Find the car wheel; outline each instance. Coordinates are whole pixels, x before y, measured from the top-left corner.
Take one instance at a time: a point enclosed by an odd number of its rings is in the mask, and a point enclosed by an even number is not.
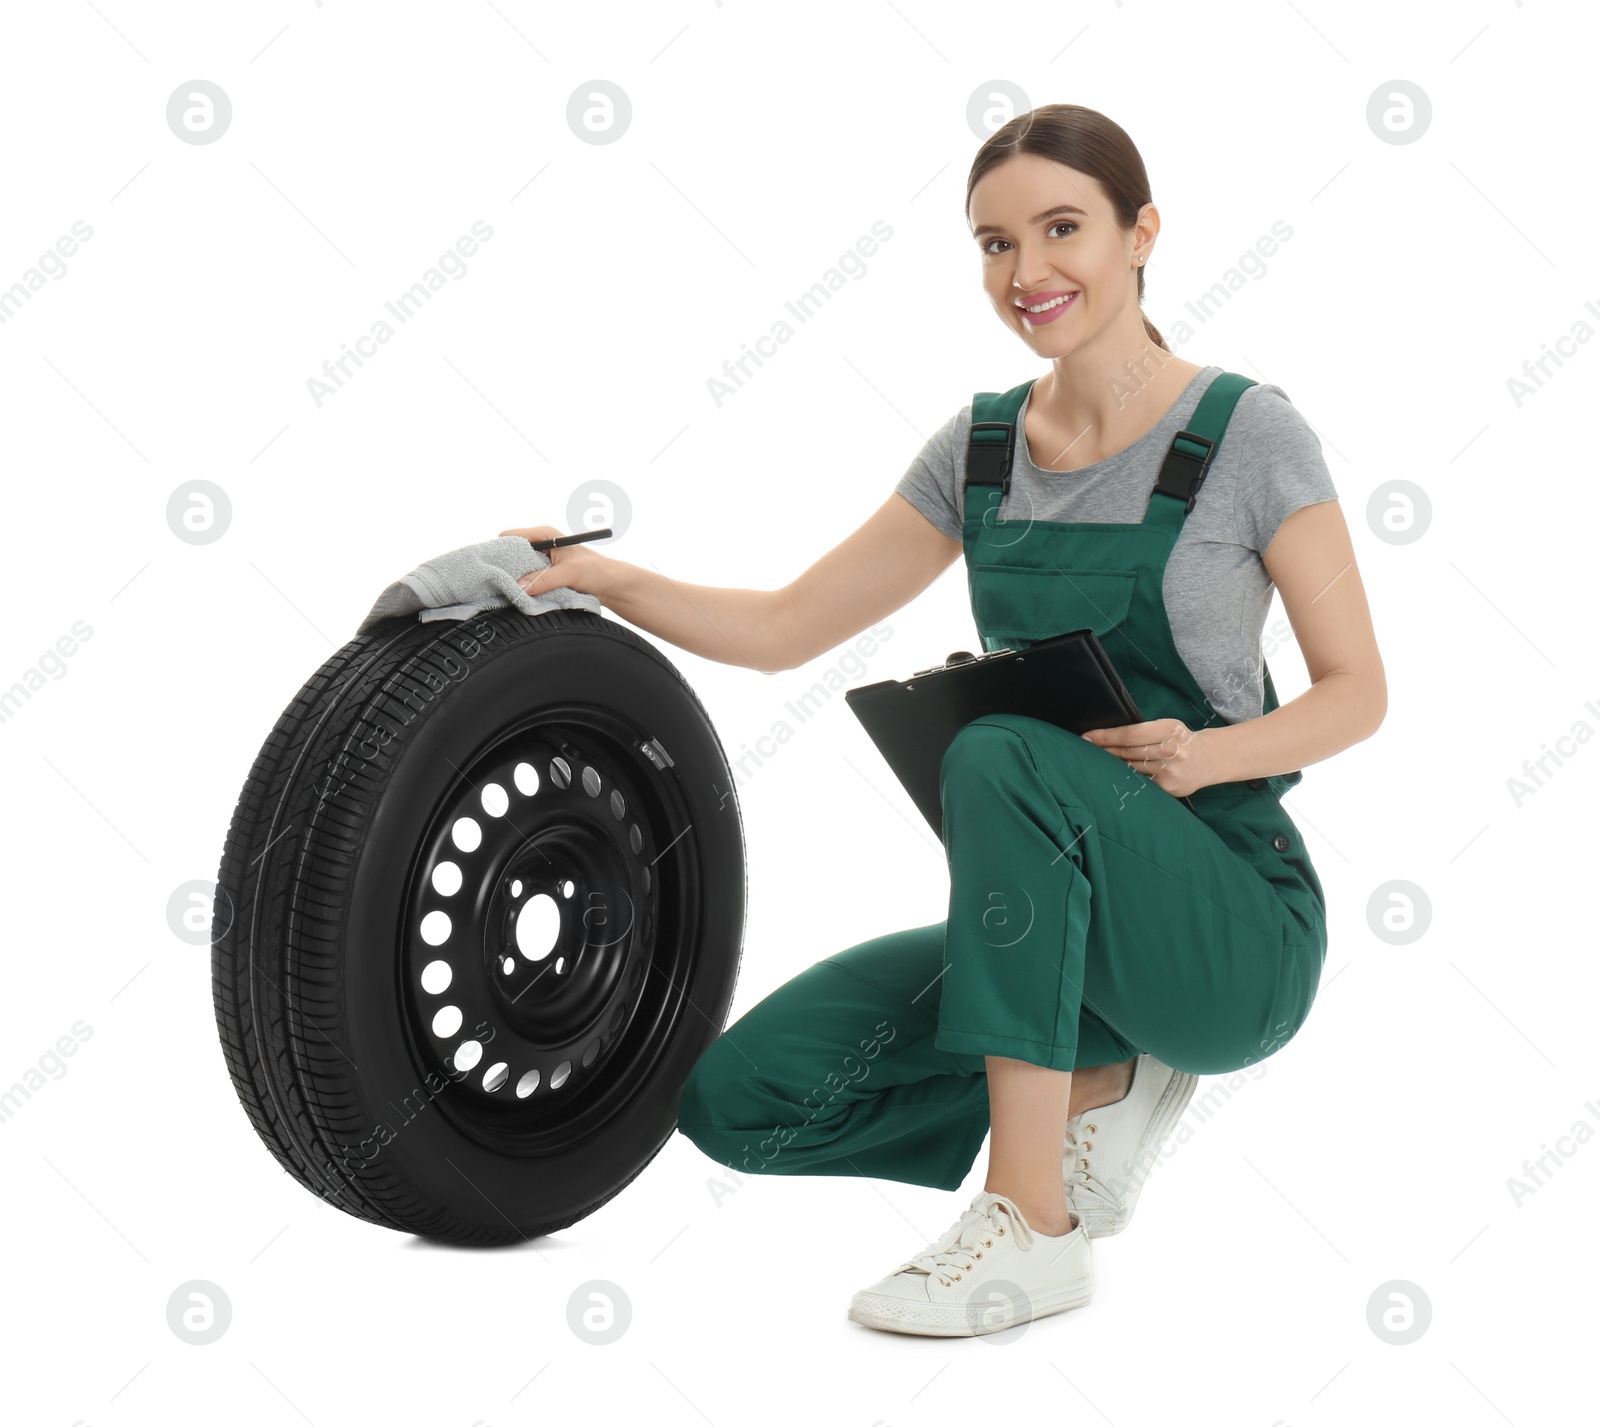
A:
[[[679,1094],[697,1058],[724,1027],[740,964],[747,888],[743,829],[724,750],[700,702],[670,661],[634,631],[591,611],[557,609],[534,616],[498,609],[464,621],[385,620],[346,644],[297,693],[262,748],[241,793],[225,842],[213,911],[213,997],[217,1028],[233,1085],[255,1129],[286,1171],[313,1193],[354,1216],[401,1231],[475,1245],[513,1242],[566,1227],[605,1203],[641,1172],[674,1131]]]

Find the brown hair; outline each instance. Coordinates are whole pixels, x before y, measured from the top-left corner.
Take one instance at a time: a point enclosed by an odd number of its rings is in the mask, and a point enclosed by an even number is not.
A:
[[[975,186],[988,171],[1019,153],[1039,155],[1096,179],[1111,202],[1116,221],[1125,231],[1132,228],[1143,205],[1152,201],[1147,173],[1141,156],[1124,129],[1098,111],[1072,104],[1049,104],[1018,115],[993,133],[979,149],[969,174],[966,199],[968,212]],[[1171,350],[1149,318],[1141,313],[1148,337],[1163,350]],[[1142,307],[1145,284],[1145,267],[1137,268],[1137,294]]]

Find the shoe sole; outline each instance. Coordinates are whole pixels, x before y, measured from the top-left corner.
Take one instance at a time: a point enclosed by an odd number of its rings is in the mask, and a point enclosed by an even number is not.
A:
[[[1174,1072],[1149,1121],[1136,1152],[1135,1163],[1144,1167],[1129,1186],[1127,1203],[1122,1213],[1114,1215],[1098,1214],[1091,1210],[1081,1212],[1087,1237],[1092,1238],[1113,1236],[1125,1229],[1130,1221],[1143,1186],[1155,1164],[1146,1152],[1152,1142],[1158,1147],[1163,1143],[1186,1108],[1198,1083],[1198,1077],[1189,1073]]]
[[[1093,1292],[1093,1273],[1047,1293],[1029,1296],[1029,1318],[974,1327],[974,1318],[981,1318],[981,1310],[963,1305],[922,1304],[875,1295],[857,1293],[847,1313],[849,1320],[874,1328],[894,1332],[933,1336],[979,1336],[1008,1329],[1033,1320],[1087,1304]]]

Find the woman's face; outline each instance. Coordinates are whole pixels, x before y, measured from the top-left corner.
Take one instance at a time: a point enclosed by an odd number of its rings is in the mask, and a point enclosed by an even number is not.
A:
[[[1098,180],[1052,160],[1032,154],[1017,154],[988,171],[973,189],[968,219],[981,254],[984,287],[1000,318],[1041,356],[1054,357],[1083,347],[1101,332],[1123,320],[1127,307],[1137,308],[1136,252],[1147,253],[1152,232],[1145,232],[1145,215],[1154,211],[1148,204],[1132,233],[1120,230]],[[1023,309],[1066,297],[1037,314]]]

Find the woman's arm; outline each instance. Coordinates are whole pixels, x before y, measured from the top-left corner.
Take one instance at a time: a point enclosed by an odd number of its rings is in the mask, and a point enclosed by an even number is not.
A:
[[[704,658],[770,673],[798,667],[860,633],[913,599],[962,554],[961,542],[946,537],[897,491],[861,526],[780,590],[759,590],[691,584],[606,555],[587,543],[551,549],[552,565],[519,581],[532,594],[560,585],[590,593],[631,624]],[[554,527],[538,526],[500,532],[537,540],[561,534]]]
[[[1313,683],[1309,689],[1270,713],[1232,725],[1198,730],[1207,783],[1230,782],[1291,772],[1328,758],[1373,734],[1385,719],[1387,701],[1386,680],[1366,598],[1341,506],[1335,499],[1303,507],[1283,521],[1263,556],[1264,566],[1278,589]]]

